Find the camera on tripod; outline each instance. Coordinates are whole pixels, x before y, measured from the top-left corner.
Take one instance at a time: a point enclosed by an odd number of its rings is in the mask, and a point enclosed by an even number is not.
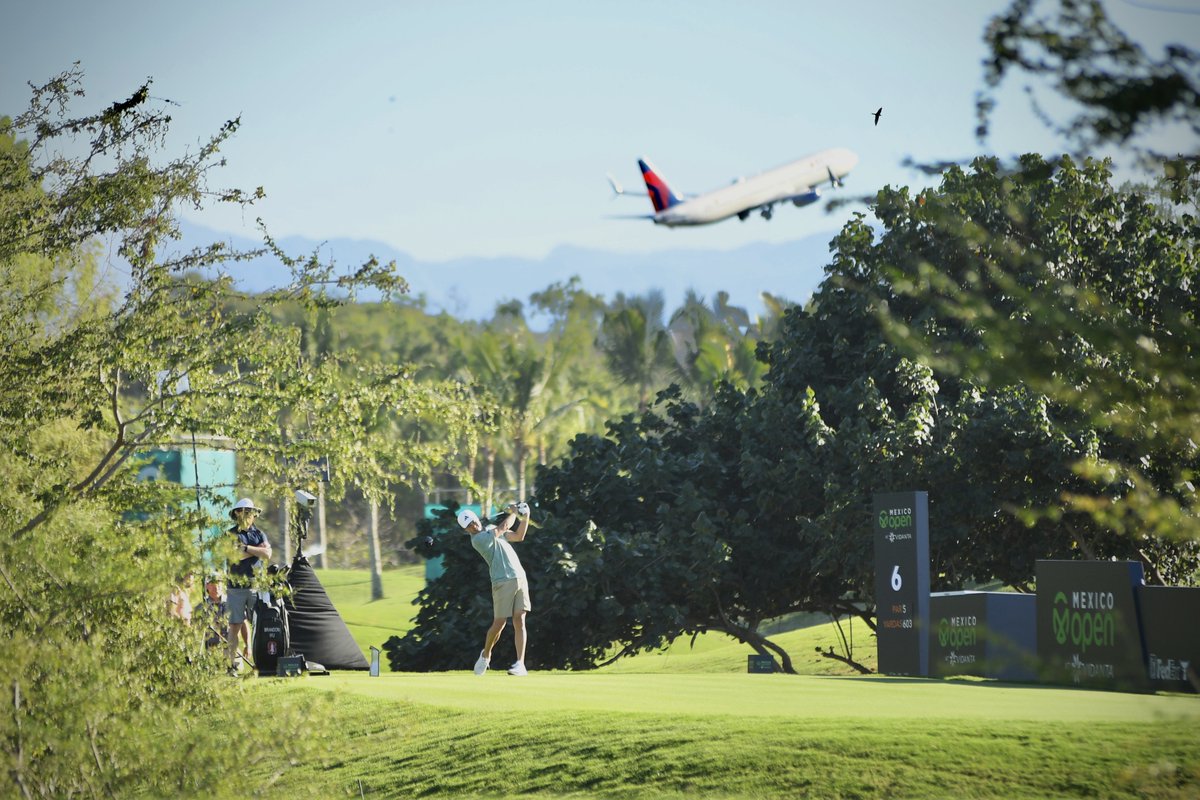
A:
[[[314,495],[302,489],[295,489],[294,494],[297,505],[299,526],[298,527],[298,535],[300,539],[307,538],[308,524],[312,517],[312,513],[317,503],[318,498]]]

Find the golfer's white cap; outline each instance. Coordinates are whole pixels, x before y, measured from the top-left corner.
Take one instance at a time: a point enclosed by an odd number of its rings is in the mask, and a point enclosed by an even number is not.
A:
[[[472,511],[468,509],[463,509],[458,513],[457,518],[458,523],[462,528],[466,529],[470,524],[479,522],[477,515]]]
[[[230,511],[230,516],[233,517],[235,512],[241,509],[250,509],[260,514],[262,513],[262,509],[255,506],[254,502],[249,498],[242,498],[234,505]]]

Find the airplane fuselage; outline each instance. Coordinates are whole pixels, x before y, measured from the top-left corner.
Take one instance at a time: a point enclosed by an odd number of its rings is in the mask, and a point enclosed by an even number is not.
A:
[[[730,185],[683,201],[657,212],[652,218],[655,224],[671,227],[705,225],[736,216],[744,217],[753,211],[760,210],[768,217],[774,203],[791,202],[801,206],[818,198],[817,187],[832,176],[839,179],[849,173],[858,162],[858,157],[847,148],[831,148],[736,182]]]

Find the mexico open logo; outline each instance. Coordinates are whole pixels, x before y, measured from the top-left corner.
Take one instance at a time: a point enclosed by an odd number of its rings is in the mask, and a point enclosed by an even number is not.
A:
[[[888,509],[880,511],[878,518],[878,527],[885,530],[890,529],[901,529],[912,528],[914,523],[912,510],[907,508],[899,509]]]
[[[1065,592],[1060,591],[1055,594],[1052,611],[1052,624],[1054,639],[1062,646],[1069,642],[1085,654],[1090,647],[1112,647],[1116,639],[1116,620],[1113,611],[1114,597],[1112,592],[1072,592],[1069,599]]]
[[[942,617],[937,626],[939,646],[961,649],[975,647],[978,643],[977,620],[976,616],[960,616],[949,619]]]

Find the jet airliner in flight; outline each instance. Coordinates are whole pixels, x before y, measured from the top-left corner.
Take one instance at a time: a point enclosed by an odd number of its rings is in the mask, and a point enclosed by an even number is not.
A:
[[[819,185],[828,180],[833,187],[840,187],[842,178],[848,174],[858,162],[858,155],[845,148],[833,148],[824,150],[748,178],[740,178],[728,186],[695,196],[681,196],[671,189],[658,171],[644,159],[638,161],[655,213],[633,217],[650,219],[657,224],[672,227],[710,224],[734,216],[743,220],[756,211],[765,219],[771,219],[776,204],[787,203],[800,207],[815,203],[821,197]],[[609,181],[617,195],[628,195],[610,174]]]

